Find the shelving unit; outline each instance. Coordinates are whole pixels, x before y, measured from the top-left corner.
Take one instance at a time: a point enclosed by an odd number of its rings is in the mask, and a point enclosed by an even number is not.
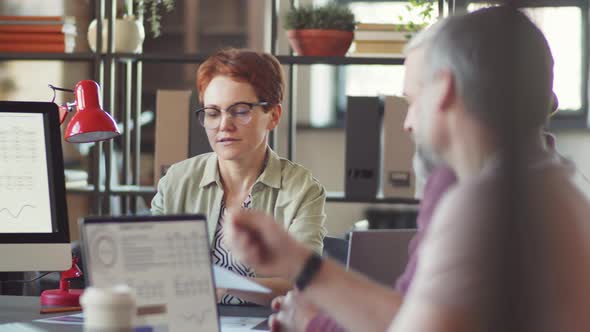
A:
[[[305,56],[294,56],[280,55],[276,58],[284,65],[313,65],[317,64],[338,65],[403,65],[404,57],[358,57],[354,56],[344,57],[327,57]],[[206,60],[209,54],[205,53],[198,53],[194,54],[185,54],[181,55],[165,54],[116,54],[110,55],[115,59],[122,62],[127,61],[159,62],[178,63],[190,63],[197,64]]]
[[[49,60],[72,61],[91,61],[95,59],[95,54],[91,53],[0,53],[0,61],[25,60]]]
[[[67,189],[68,193],[84,195],[90,195],[92,199],[91,214],[111,214],[110,197],[122,197],[121,213],[135,213],[137,209],[136,197],[156,194],[155,187],[140,186],[140,150],[142,133],[139,119],[142,109],[142,91],[143,63],[200,64],[210,55],[205,53],[185,54],[156,54],[152,53],[132,54],[113,54],[113,37],[115,10],[115,0],[96,0],[93,16],[107,18],[110,29],[105,41],[102,37],[103,25],[101,20],[97,20],[97,49],[102,49],[102,43],[107,42],[107,50],[106,54],[84,53],[57,54],[53,53],[0,53],[0,61],[19,60],[56,60],[61,61],[88,62],[93,65],[93,79],[99,82],[103,88],[103,106],[108,112],[122,114],[118,119],[122,124],[123,135],[122,139],[122,185],[111,185],[111,161],[113,153],[113,142],[109,141],[95,144],[93,159],[93,175],[88,186]],[[315,57],[284,55],[277,54],[277,58],[283,64],[289,66],[289,81],[288,144],[287,158],[292,159],[295,146],[295,110],[293,106],[293,67],[299,65],[312,65],[321,64],[337,66],[352,65],[403,65],[404,61],[403,57]],[[345,197],[343,193],[330,193],[327,198],[327,202],[341,202],[401,204],[417,204],[417,200],[404,198],[389,198],[355,199]],[[276,54],[278,13],[277,15],[278,0],[270,0],[272,15],[271,24],[271,53]],[[439,9],[444,7],[444,0],[438,0]],[[449,11],[455,1],[448,1]],[[101,171],[101,163],[105,164],[103,175]]]

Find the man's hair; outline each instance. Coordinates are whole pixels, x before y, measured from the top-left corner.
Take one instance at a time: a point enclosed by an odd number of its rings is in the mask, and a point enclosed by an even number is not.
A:
[[[511,129],[521,133],[542,128],[552,104],[553,66],[553,59],[546,39],[533,22],[517,9],[501,6],[479,10],[470,14],[448,18],[429,42],[425,58],[425,80],[429,80],[442,70],[448,70],[452,73],[456,90],[464,102],[467,111],[476,116],[480,122],[494,130],[504,130],[508,124]]]
[[[408,54],[417,49],[423,48],[429,44],[440,29],[443,24],[444,24],[445,20],[441,20],[443,21],[438,21],[430,26],[420,31],[413,36],[405,45],[403,50],[403,54],[407,56]]]

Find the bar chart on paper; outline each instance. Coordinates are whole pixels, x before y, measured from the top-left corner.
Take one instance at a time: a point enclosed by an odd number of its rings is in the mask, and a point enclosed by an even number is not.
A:
[[[50,200],[43,116],[42,114],[11,113],[1,113],[0,118],[0,233],[48,233],[52,231]]]

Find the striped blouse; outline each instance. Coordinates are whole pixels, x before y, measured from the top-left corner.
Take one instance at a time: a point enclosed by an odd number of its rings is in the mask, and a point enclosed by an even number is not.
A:
[[[255,277],[255,272],[248,266],[237,259],[225,245],[223,240],[224,236],[224,232],[225,202],[221,201],[221,209],[217,225],[214,236],[212,248],[212,258],[213,264],[220,266],[240,275],[248,277]],[[231,304],[233,305],[246,304],[247,302],[237,297],[226,294],[221,297],[220,304]],[[241,208],[249,209],[252,202],[252,197],[250,193],[243,203]]]

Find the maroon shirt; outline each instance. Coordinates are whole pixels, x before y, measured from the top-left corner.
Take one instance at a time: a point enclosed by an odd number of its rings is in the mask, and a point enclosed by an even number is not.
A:
[[[405,295],[411,283],[415,273],[418,257],[418,249],[427,230],[430,224],[434,210],[443,195],[457,180],[451,169],[447,168],[437,168],[429,177],[424,189],[424,193],[417,218],[417,232],[409,245],[409,259],[404,272],[397,280],[394,287],[400,294]],[[324,314],[319,314],[310,321],[306,330],[308,332],[344,332],[346,330],[328,316]]]

